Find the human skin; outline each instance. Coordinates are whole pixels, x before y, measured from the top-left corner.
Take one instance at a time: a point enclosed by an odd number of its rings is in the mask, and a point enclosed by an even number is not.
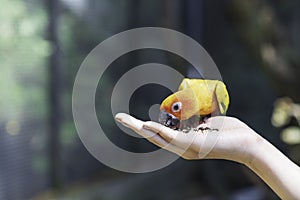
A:
[[[237,118],[224,116],[211,117],[204,123],[199,126],[199,130],[186,133],[174,130],[152,121],[145,122],[124,113],[119,113],[114,117],[117,121],[128,127],[151,142],[160,147],[177,154],[187,160],[212,159],[224,159],[242,163],[257,174],[264,182],[266,182],[279,197],[283,199],[300,199],[300,168],[269,142]]]

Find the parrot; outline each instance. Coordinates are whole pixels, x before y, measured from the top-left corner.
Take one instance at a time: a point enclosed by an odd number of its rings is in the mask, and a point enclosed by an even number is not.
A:
[[[163,100],[160,106],[159,123],[176,130],[183,130],[188,131],[193,128],[196,128],[199,124],[204,123],[209,117],[219,115],[225,115],[227,110],[229,106],[229,95],[226,86],[223,82],[218,80],[200,79],[194,79],[184,78],[179,86],[178,91],[172,94]]]

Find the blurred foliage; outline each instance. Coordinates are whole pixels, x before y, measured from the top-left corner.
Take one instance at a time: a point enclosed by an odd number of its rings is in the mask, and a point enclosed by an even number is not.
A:
[[[0,199],[19,199],[24,196],[28,196],[46,186],[45,174],[48,168],[48,159],[45,155],[47,140],[46,136],[47,130],[46,124],[48,107],[47,96],[47,84],[48,80],[47,73],[47,59],[51,52],[52,47],[45,37],[45,31],[47,23],[47,16],[43,6],[43,2],[31,3],[27,1],[15,0],[0,0],[0,61],[1,65],[0,70],[1,77],[0,82],[0,124],[5,124],[3,129],[0,130],[1,143],[1,149],[4,153],[1,157],[1,165],[0,169],[1,183],[5,182],[5,184],[0,184]],[[35,181],[35,187],[29,187],[22,183],[34,177]]]
[[[0,73],[2,75],[0,81],[0,91],[1,95],[0,102],[0,119],[4,120],[12,118],[18,118],[23,111],[32,112],[32,114],[27,117],[39,117],[44,116],[47,108],[46,103],[46,96],[45,87],[47,82],[45,65],[47,56],[51,53],[51,46],[43,36],[47,19],[44,10],[32,7],[29,8],[25,2],[18,0],[0,0],[0,4],[5,6],[0,6],[0,60],[1,64]]]
[[[13,156],[12,149],[17,148],[21,150],[23,147],[16,144],[30,140],[28,148],[23,149],[24,156],[28,156],[27,149],[35,150],[32,159],[28,160],[33,165],[32,169],[43,173],[47,168],[47,159],[43,153],[45,149],[46,141],[45,135],[46,131],[44,122],[47,118],[47,66],[47,59],[51,52],[51,45],[45,38],[45,31],[47,19],[46,12],[42,9],[43,3],[30,4],[26,1],[14,0],[0,0],[1,7],[0,8],[0,61],[1,65],[0,70],[1,77],[0,82],[0,120],[6,122],[6,132],[12,136],[20,136],[15,138],[15,144],[12,144],[5,150]],[[29,135],[27,132],[34,122],[41,125],[35,125],[35,129],[30,130]]]
[[[288,152],[294,161],[300,163],[299,155],[295,156],[295,152],[300,150],[300,111],[299,107],[300,97],[300,81],[299,77],[300,73],[300,39],[299,35],[300,27],[300,16],[298,10],[300,3],[299,1],[272,1],[272,3],[266,0],[262,1],[245,1],[233,0],[230,9],[231,16],[236,20],[232,20],[239,35],[248,47],[249,50],[262,68],[268,75],[270,79],[276,87],[280,96],[286,96],[275,100],[273,112],[271,119],[273,125],[281,130],[280,135],[281,139],[287,144],[291,145]]]
[[[296,101],[300,101],[300,92],[296,92],[300,90],[300,80],[298,77],[300,73],[300,54],[298,50],[300,47],[300,41],[298,32],[300,31],[300,17],[298,14],[297,8],[300,6],[299,1],[290,1],[286,2],[280,1],[272,1],[272,4],[268,1],[245,1],[233,0],[230,9],[231,14],[233,19],[232,22],[236,27],[236,29],[241,37],[248,46],[250,51],[259,62],[260,66],[265,70],[278,89],[281,95],[288,96]]]

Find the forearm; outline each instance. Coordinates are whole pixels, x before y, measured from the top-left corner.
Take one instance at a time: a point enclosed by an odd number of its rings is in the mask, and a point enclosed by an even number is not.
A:
[[[258,136],[249,150],[248,154],[247,159],[244,163],[267,183],[277,194],[277,195],[283,199],[300,199],[300,168],[290,160],[274,146],[262,137]]]

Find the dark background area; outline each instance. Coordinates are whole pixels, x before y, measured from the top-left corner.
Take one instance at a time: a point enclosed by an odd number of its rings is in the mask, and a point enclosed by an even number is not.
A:
[[[230,93],[231,100],[228,115],[239,118],[266,138],[298,164],[300,163],[300,104],[300,72],[300,16],[299,11],[300,1],[292,0],[287,1],[277,0],[269,1],[243,0],[214,1],[204,0],[73,0],[46,0],[42,1],[24,0],[0,0],[0,75],[0,199],[122,199],[246,199],[276,199],[276,196],[265,183],[243,165],[228,161],[215,160],[188,161],[180,159],[163,169],[145,174],[132,174],[121,172],[108,168],[93,157],[85,148],[78,137],[72,117],[72,92],[75,76],[81,64],[90,51],[102,41],[115,34],[129,29],[149,26],[169,28],[186,34],[196,40],[205,48],[217,65]],[[96,106],[99,121],[108,132],[108,136],[114,143],[123,148],[135,152],[147,152],[158,148],[144,140],[132,137],[125,134],[116,126],[110,108],[111,93],[117,80],[127,71],[138,65],[153,62],[169,65],[186,75],[190,68],[189,63],[174,54],[163,51],[150,49],[134,51],[123,55],[111,64],[106,72],[106,79],[99,84],[96,96]],[[160,103],[171,91],[166,88],[153,84],[141,87],[132,95],[130,103],[130,113],[144,120],[149,120],[148,110],[151,105]]]

